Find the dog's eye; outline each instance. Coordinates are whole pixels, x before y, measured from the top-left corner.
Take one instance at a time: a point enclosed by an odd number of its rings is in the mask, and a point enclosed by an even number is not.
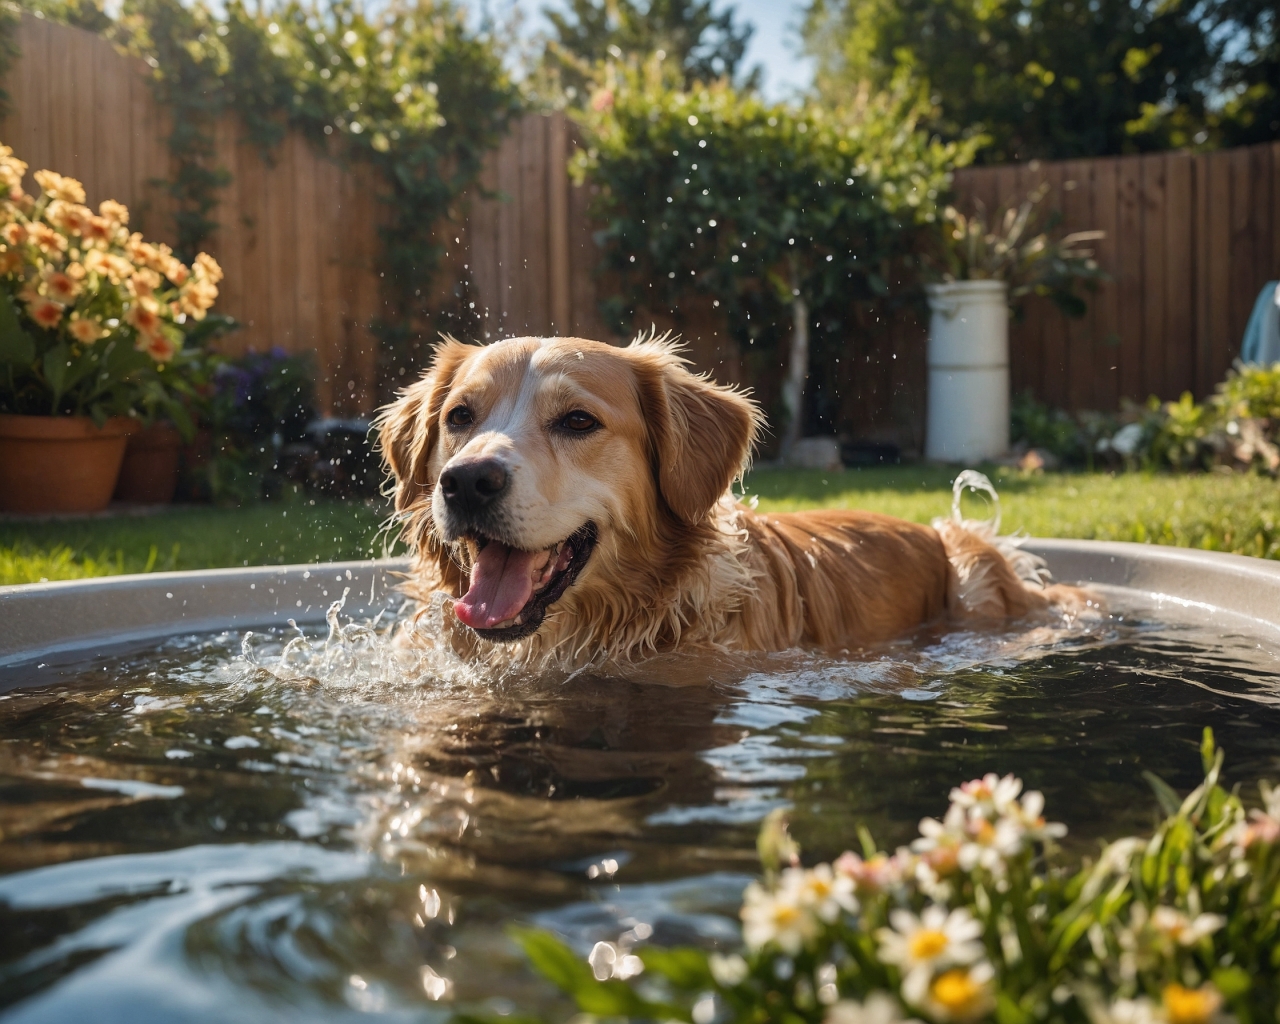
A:
[[[449,412],[446,419],[448,425],[455,427],[464,427],[473,423],[473,416],[471,410],[465,406],[458,406]]]
[[[586,433],[599,426],[599,421],[589,414],[581,410],[574,410],[565,415],[559,422],[559,426],[576,433]]]

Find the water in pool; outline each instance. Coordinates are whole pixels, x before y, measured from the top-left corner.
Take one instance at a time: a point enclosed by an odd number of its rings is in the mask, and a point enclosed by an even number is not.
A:
[[[445,1020],[460,1007],[537,1010],[563,1020],[570,1009],[525,967],[503,929],[516,920],[553,928],[585,952],[598,940],[734,946],[739,895],[756,868],[754,834],[767,811],[785,805],[808,858],[829,858],[853,843],[855,824],[865,822],[882,843],[907,842],[921,816],[944,811],[949,785],[987,771],[1014,772],[1046,793],[1053,818],[1069,822],[1076,850],[1151,823],[1155,807],[1144,771],[1185,790],[1198,782],[1200,728],[1214,727],[1233,779],[1280,778],[1280,666],[1274,643],[1215,630],[1156,625],[1133,613],[1066,630],[918,636],[856,658],[833,660],[801,655],[652,660],[629,671],[549,678],[487,677],[440,654],[393,649],[382,626],[344,626],[333,633],[183,636],[144,652],[0,672],[0,1018],[17,1021],[228,1021]]]

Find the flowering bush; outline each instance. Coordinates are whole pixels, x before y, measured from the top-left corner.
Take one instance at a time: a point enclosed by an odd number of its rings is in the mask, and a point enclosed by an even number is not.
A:
[[[217,296],[221,270],[213,258],[201,252],[189,268],[164,245],[151,244],[128,229],[129,210],[118,202],[104,200],[96,214],[84,205],[85,192],[79,181],[43,169],[33,175],[41,191],[32,197],[21,186],[28,166],[0,145],[0,412],[45,415],[91,415],[97,420],[158,404],[181,419],[179,404],[171,386],[187,328],[204,319]]]
[[[586,963],[545,931],[516,933],[535,965],[591,1014],[709,1024],[727,1022],[822,1022],[826,1024],[1030,1024],[1045,1021],[1097,1024],[1255,1024],[1276,1020],[1280,1000],[1280,790],[1260,784],[1262,807],[1247,811],[1238,794],[1219,785],[1223,757],[1206,729],[1202,752],[1207,779],[1183,800],[1160,782],[1153,782],[1166,817],[1150,838],[1122,838],[1077,868],[1065,867],[1055,842],[1067,829],[1044,819],[1041,793],[1023,791],[1021,780],[991,774],[953,789],[945,816],[921,821],[919,839],[889,855],[864,834],[861,853],[848,852],[832,863],[805,869],[779,818],[767,823],[760,842],[766,877],[748,886],[742,910],[744,949],[736,954],[598,944]]]

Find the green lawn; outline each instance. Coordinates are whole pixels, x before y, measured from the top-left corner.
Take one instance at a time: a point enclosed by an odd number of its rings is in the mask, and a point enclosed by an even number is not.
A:
[[[383,505],[293,502],[235,509],[177,508],[154,515],[29,522],[0,521],[0,585],[118,573],[362,558],[385,552]],[[1024,475],[1009,469],[990,473],[1001,492],[1004,528],[1033,535],[1152,542],[1280,558],[1280,483],[1252,475],[1206,475],[1194,476],[1075,474]],[[761,511],[785,511],[818,507],[867,508],[922,522],[949,512],[951,470],[922,466],[836,472],[760,470],[747,479],[747,492],[758,496]],[[978,500],[965,504],[968,515],[983,513]]]

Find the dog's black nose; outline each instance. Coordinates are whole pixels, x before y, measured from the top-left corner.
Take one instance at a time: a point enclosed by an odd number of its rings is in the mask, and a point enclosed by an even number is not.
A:
[[[472,515],[491,503],[505,492],[509,483],[509,476],[504,466],[496,459],[481,459],[448,466],[440,476],[439,483],[443,497],[450,508],[465,515]]]

